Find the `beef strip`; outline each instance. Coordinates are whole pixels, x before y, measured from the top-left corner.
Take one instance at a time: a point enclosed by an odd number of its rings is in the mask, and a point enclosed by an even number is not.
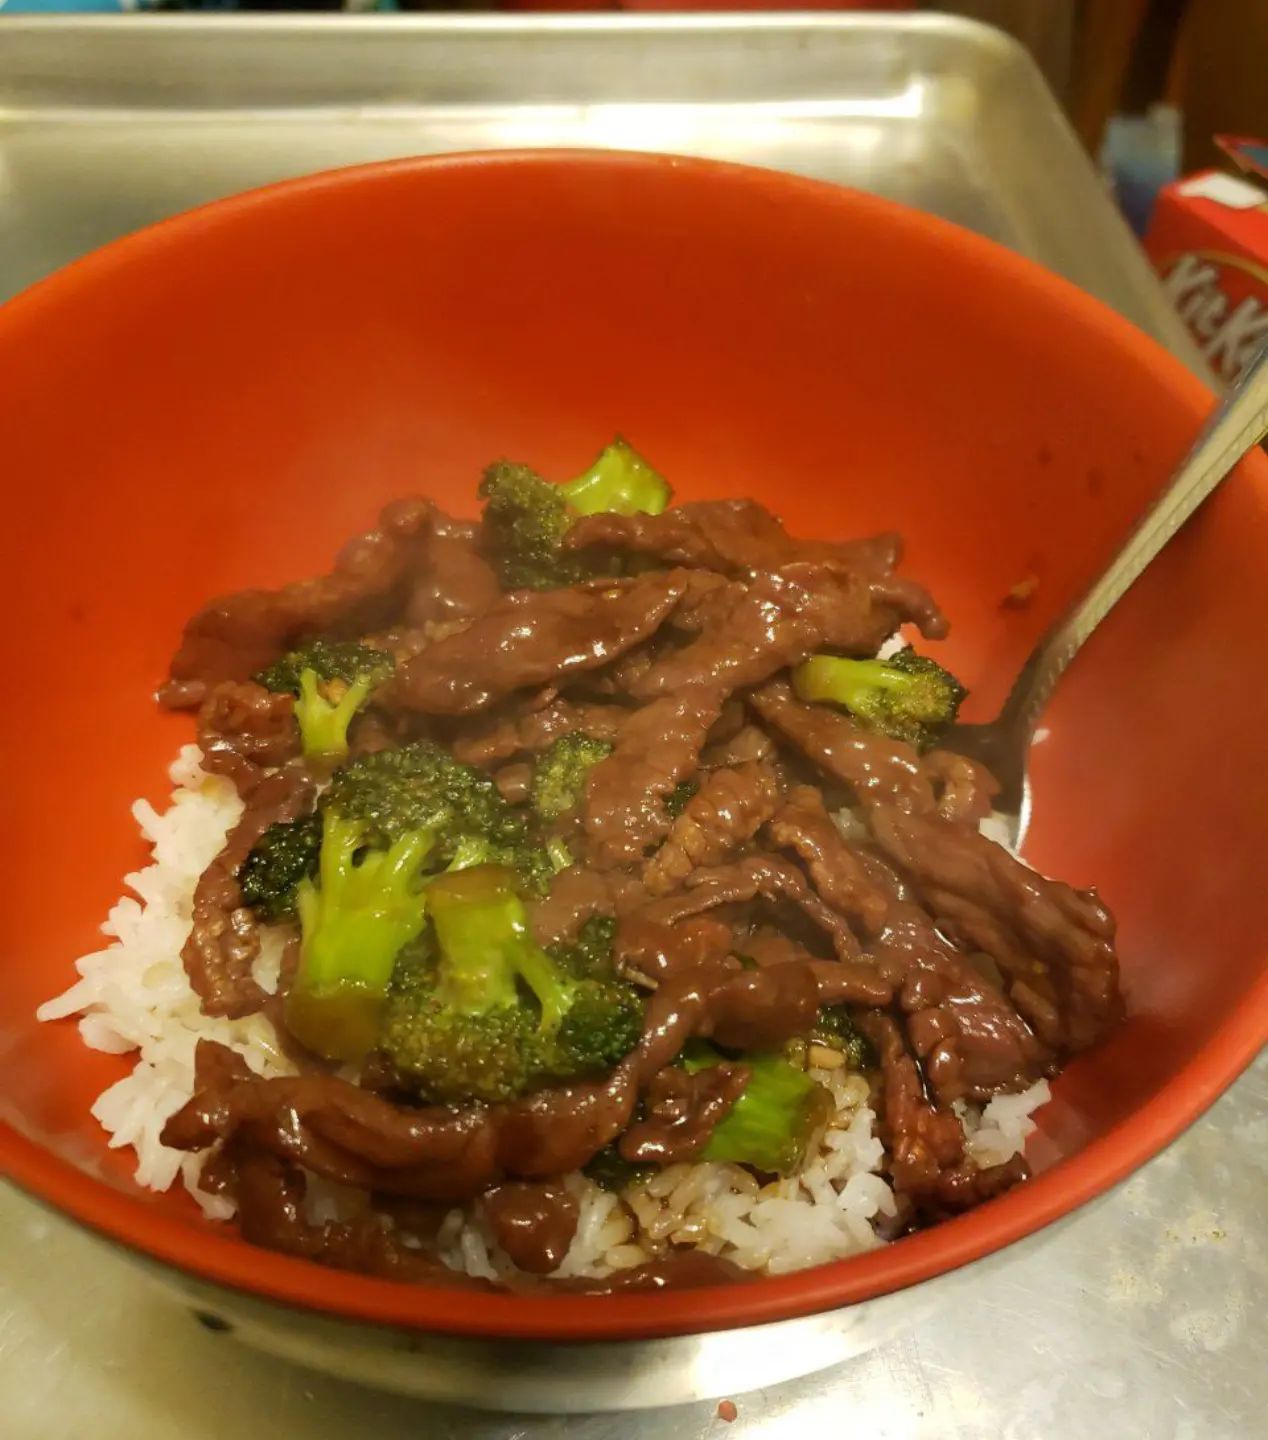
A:
[[[760,898],[769,902],[788,900],[801,909],[829,938],[836,953],[843,960],[858,956],[858,942],[846,920],[811,890],[800,870],[782,857],[760,853],[748,856],[729,866],[699,868],[688,877],[686,890],[663,898],[664,919],[671,922],[690,914],[697,914],[716,906],[748,901]]]
[[[180,646],[170,665],[169,678],[158,694],[162,703],[174,709],[201,705],[209,687],[223,680],[246,680],[306,636],[330,633],[358,635],[388,622],[403,602],[403,590],[418,561],[420,542],[438,513],[426,499],[406,499],[392,502],[381,512],[378,528],[344,546],[329,574],[287,585],[275,591],[257,589],[238,592],[209,602],[187,623]]]
[[[841,712],[799,701],[787,682],[779,679],[750,694],[749,701],[759,716],[828,775],[846,785],[864,805],[887,803],[922,814],[934,808],[933,788],[914,747],[865,730]]]
[[[639,863],[650,849],[667,835],[671,824],[664,801],[677,785],[694,774],[705,738],[719,713],[726,695],[714,684],[702,683],[662,697],[630,713],[617,733],[613,752],[589,772],[583,818],[591,864],[604,869]]]
[[[182,949],[182,962],[205,1014],[237,1017],[260,1010],[268,997],[252,977],[251,970],[259,951],[258,927],[253,913],[243,905],[237,874],[252,848],[271,824],[297,819],[310,811],[315,793],[314,782],[303,768],[287,767],[266,776],[251,791],[240,819],[230,831],[221,850],[199,879],[193,895],[191,929]]]
[[[938,813],[947,819],[975,826],[992,812],[994,798],[999,792],[999,784],[984,766],[966,756],[949,751],[936,749],[923,756],[922,769],[933,785]]]
[[[493,606],[501,596],[501,590],[496,574],[481,553],[478,544],[478,526],[473,522],[452,519],[437,512],[423,539],[418,574],[412,585],[405,610],[406,623],[430,636],[440,633],[438,627],[450,627],[478,616]]]
[[[891,1177],[898,1194],[909,1196],[923,1212],[938,1215],[968,1208],[1026,1178],[1029,1172],[1023,1157],[1017,1156],[998,1166],[980,1169],[965,1157],[963,1126],[952,1110],[935,1108],[926,1098],[919,1071],[904,1042],[896,1021],[886,1014],[860,1014],[858,1024],[877,1051],[882,1073],[882,1132],[889,1148]]]
[[[621,1156],[628,1161],[666,1166],[691,1160],[704,1149],[717,1126],[725,1119],[743,1092],[751,1073],[744,1065],[723,1062],[691,1074],[679,1067],[667,1067],[653,1078],[645,1095],[643,1116],[628,1129],[617,1144]]]
[[[568,733],[580,733],[594,739],[611,741],[630,712],[622,706],[558,698],[545,705],[529,707],[513,702],[507,711],[475,724],[463,734],[455,737],[452,747],[455,757],[463,763],[488,767],[522,754],[537,754]]]
[[[870,657],[906,616],[902,611],[875,601],[869,580],[853,571],[839,571],[825,565],[798,563],[755,577],[740,596],[720,611],[714,623],[702,630],[697,639],[665,657],[630,688],[635,699],[648,700],[709,678],[730,693],[757,684],[822,647]]]
[[[545,899],[528,903],[530,925],[539,944],[545,946],[574,939],[586,921],[595,916],[611,916],[631,909],[642,903],[645,893],[637,876],[619,871],[600,872],[575,864],[555,874]]]
[[[899,1003],[906,1018],[907,1034],[930,1086],[944,1105],[961,1098],[985,1099],[994,1094],[1020,1091],[1053,1070],[1053,1054],[1002,991],[939,933],[928,913],[912,899],[899,879],[880,859],[860,850],[853,852],[869,883],[886,899],[883,930],[869,943],[868,956],[899,988]]]
[[[267,770],[282,765],[299,754],[300,738],[294,715],[294,697],[289,694],[276,694],[253,682],[223,681],[210,688],[197,716],[197,734],[204,769],[230,778],[241,796],[247,796],[262,780]]]
[[[634,712],[618,732],[615,752],[592,771],[584,810],[593,863],[603,867],[635,862],[667,833],[668,823],[662,800],[697,767],[704,738],[734,690],[757,684],[822,644],[870,655],[902,618],[888,606],[875,604],[868,582],[856,573],[819,564],[795,563],[755,579],[723,621],[655,664],[630,687],[634,698],[651,702]]]
[[[882,928],[888,907],[886,896],[875,887],[827,811],[819,791],[806,785],[793,789],[766,829],[772,845],[792,850],[805,864],[814,888],[825,903],[852,922],[862,937],[876,936]]]
[[[682,503],[657,515],[595,514],[576,521],[565,541],[573,549],[603,546],[648,555],[674,565],[698,567],[728,575],[747,576],[804,559],[885,575],[895,567],[901,555],[901,539],[893,533],[843,543],[793,539],[774,515],[755,501],[736,499]]]
[[[643,882],[649,894],[664,894],[678,887],[694,868],[719,864],[749,841],[772,814],[778,802],[778,780],[772,769],[759,763],[732,769],[719,769],[710,773],[673,822],[665,842],[643,867]]]
[[[708,746],[701,754],[699,763],[702,770],[738,766],[760,762],[773,763],[777,761],[778,752],[775,743],[761,728],[753,724],[745,724],[728,737],[719,741],[711,736]]]
[[[942,638],[947,632],[946,620],[921,585],[892,574],[902,549],[898,537],[892,534],[845,542],[808,541],[791,538],[777,519],[754,501],[692,502],[655,515],[596,515],[580,519],[566,537],[569,547],[614,546],[654,556],[678,565],[693,566],[749,578],[800,565],[829,569],[867,579],[875,602],[915,622],[927,638]]]
[[[310,1222],[304,1215],[305,1178],[302,1170],[267,1150],[241,1144],[235,1159],[236,1189],[242,1233],[252,1243],[329,1266],[405,1283],[422,1283],[462,1291],[486,1292],[496,1288],[493,1283],[452,1270],[428,1251],[409,1244],[398,1229],[385,1225],[386,1216],[374,1212],[346,1221]],[[600,1295],[689,1288],[736,1283],[747,1275],[731,1262],[694,1250],[669,1254],[602,1279],[540,1279],[529,1271],[510,1277],[507,1288],[530,1295],[544,1289],[589,1295]]]
[[[478,711],[513,693],[601,666],[653,634],[671,612],[685,586],[685,571],[668,571],[638,577],[629,583],[609,582],[601,588],[583,585],[545,591],[518,591],[508,594],[458,632],[434,642],[400,668],[388,690],[389,702],[405,709],[440,715],[461,715]]]
[[[1008,995],[1046,1043],[1064,1051],[1080,1051],[1103,1037],[1122,1016],[1112,916],[1093,894],[1044,878],[975,830],[937,816],[911,816],[889,805],[872,809],[868,818],[876,844],[913,882],[936,921],[991,956],[1003,971]]]
[[[667,924],[648,914],[647,906],[623,915],[617,930],[614,949],[615,960],[620,973],[651,988],[688,970],[725,961],[735,947],[731,926],[711,916],[699,916]]]
[[[481,1205],[495,1240],[517,1268],[531,1274],[548,1275],[561,1264],[576,1234],[580,1211],[577,1199],[561,1185],[548,1183],[508,1182],[488,1190],[482,1197]]]

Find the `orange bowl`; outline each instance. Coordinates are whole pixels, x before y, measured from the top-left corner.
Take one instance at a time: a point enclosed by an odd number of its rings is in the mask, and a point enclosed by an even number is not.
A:
[[[91,1100],[128,1062],[84,1050],[72,1024],[36,1025],[35,1005],[63,988],[141,852],[127,804],[164,795],[164,766],[192,728],[151,701],[185,617],[209,594],[311,573],[390,496],[418,490],[469,513],[481,464],[505,453],[566,474],[620,428],[690,497],[752,495],[781,513],[794,532],[834,537],[896,527],[908,538],[908,570],[929,582],[955,621],[944,658],[974,688],[969,718],[989,717],[1032,641],[1104,562],[1192,436],[1212,398],[1176,361],[1108,310],[1031,264],[950,225],[855,193],[774,173],[662,157],[536,153],[412,161],[320,176],[223,202],[126,239],[54,276],[0,311],[0,448],[7,478],[1,547],[9,606],[2,668],[21,700],[0,709],[5,885],[0,1071],[0,1166],[11,1179],[96,1230],[197,1278],[340,1317],[461,1336],[620,1340],[713,1331],[841,1307],[930,1279],[1033,1232],[1109,1187],[1165,1145],[1235,1077],[1268,1035],[1261,892],[1268,819],[1268,768],[1247,761],[1268,731],[1268,628],[1268,461],[1249,459],[1122,604],[1064,681],[1034,759],[1035,818],[1027,853],[1037,866],[1100,889],[1119,915],[1129,1018],[1117,1035],[1062,1074],[1030,1150],[1038,1175],[976,1212],[856,1259],[738,1287],[602,1298],[464,1295],[340,1273],[251,1248],[178,1197],[141,1193],[88,1114]],[[1000,603],[1029,574],[1040,582],[1027,609]]]

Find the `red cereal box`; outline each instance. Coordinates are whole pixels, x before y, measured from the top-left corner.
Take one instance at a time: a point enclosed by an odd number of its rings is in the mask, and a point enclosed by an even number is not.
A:
[[[1260,180],[1209,170],[1176,181],[1161,190],[1144,244],[1169,296],[1219,378],[1231,383],[1268,340],[1268,189]]]

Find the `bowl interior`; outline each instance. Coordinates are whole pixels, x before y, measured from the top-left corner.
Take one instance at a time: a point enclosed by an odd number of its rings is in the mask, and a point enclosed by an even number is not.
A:
[[[566,475],[620,429],[689,497],[750,495],[772,506],[795,532],[832,537],[896,527],[908,538],[907,570],[931,584],[955,622],[941,655],[973,688],[969,716],[987,718],[1033,640],[1102,563],[1184,448],[1210,398],[1154,345],[1071,288],[969,234],[865,197],[774,174],[650,157],[541,154],[419,162],[323,177],[210,208],[117,245],[34,290],[0,314],[0,447],[8,474],[0,553],[17,609],[4,628],[4,667],[23,699],[0,712],[5,883],[0,958],[0,1165],[88,1223],[184,1267],[290,1300],[402,1323],[536,1335],[661,1333],[772,1318],[864,1296],[937,1273],[1031,1230],[1124,1174],[1208,1104],[1265,1036],[1259,889],[1268,813],[1268,770],[1244,760],[1268,727],[1268,630],[1253,619],[1268,606],[1268,465],[1248,461],[1121,606],[1064,683],[1036,758],[1032,861],[1078,884],[1096,883],[1119,915],[1130,1019],[1109,1043],[1068,1068],[1032,1149],[1046,1173],[984,1210],[875,1255],[739,1290],[605,1300],[472,1298],[458,1317],[444,1295],[314,1269],[253,1250],[199,1222],[183,1199],[140,1194],[88,1114],[90,1101],[129,1062],[83,1050],[72,1024],[36,1026],[34,1006],[63,987],[143,852],[127,807],[135,796],[163,799],[166,764],[193,729],[150,701],[184,619],[209,594],[312,573],[391,496],[417,491],[469,513],[481,465],[505,454]],[[1032,575],[1039,585],[1026,608],[1003,604],[1010,587]]]

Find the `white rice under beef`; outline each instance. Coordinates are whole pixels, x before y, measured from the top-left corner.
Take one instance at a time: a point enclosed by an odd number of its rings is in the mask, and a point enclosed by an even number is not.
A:
[[[82,1039],[91,1049],[136,1056],[132,1070],[100,1095],[92,1110],[114,1148],[133,1148],[139,1185],[166,1191],[178,1178],[210,1218],[227,1221],[234,1212],[230,1199],[201,1190],[198,1181],[207,1153],[189,1155],[161,1144],[163,1123],[194,1093],[194,1049],[201,1038],[217,1040],[241,1054],[254,1073],[267,1077],[292,1073],[270,1021],[260,1013],[238,1021],[205,1016],[186,976],[180,952],[190,928],[193,887],[241,812],[241,802],[228,780],[202,772],[198,747],[186,746],[170,770],[175,789],[170,807],[161,814],[142,800],[132,810],[152,854],[150,865],[125,879],[132,894],[119,900],[102,928],[112,943],[76,962],[80,980],[37,1012],[42,1021],[78,1015]],[[706,1162],[673,1165],[617,1195],[576,1173],[565,1180],[581,1206],[577,1234],[556,1274],[598,1278],[643,1263],[671,1246],[693,1246],[750,1270],[778,1274],[857,1254],[881,1244],[885,1221],[897,1214],[866,1079],[841,1069],[810,1072],[833,1095],[834,1113],[800,1173],[764,1186],[738,1165]],[[971,1158],[982,1168],[1021,1153],[1034,1125],[1032,1113],[1049,1099],[1048,1084],[1042,1081],[1020,1094],[961,1109]],[[497,1278],[512,1270],[473,1208],[450,1211],[438,1235],[439,1253],[447,1265],[476,1277]],[[254,976],[266,990],[276,988],[281,946],[266,933]],[[313,1203],[333,1204],[329,1188],[313,1187]]]

